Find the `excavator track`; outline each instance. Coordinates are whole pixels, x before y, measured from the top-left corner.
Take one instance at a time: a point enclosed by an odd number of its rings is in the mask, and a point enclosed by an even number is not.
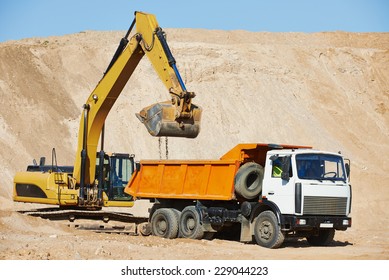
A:
[[[52,208],[45,208],[26,211],[17,211],[24,215],[32,216],[55,221],[61,221],[65,223],[70,227],[80,230],[87,230],[99,233],[119,234],[136,235],[148,235],[151,233],[148,225],[148,218],[144,217],[137,217],[128,213],[98,210],[99,211],[93,210],[64,209]]]

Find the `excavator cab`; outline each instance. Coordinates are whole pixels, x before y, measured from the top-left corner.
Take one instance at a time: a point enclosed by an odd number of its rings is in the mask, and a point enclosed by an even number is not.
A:
[[[133,197],[125,193],[124,194],[124,189],[131,177],[134,171],[135,167],[134,159],[134,155],[125,154],[121,153],[115,153],[111,154],[104,154],[104,161],[102,167],[100,164],[100,157],[97,157],[96,162],[96,177],[100,181],[102,177],[102,188],[108,199],[108,201],[131,201]]]

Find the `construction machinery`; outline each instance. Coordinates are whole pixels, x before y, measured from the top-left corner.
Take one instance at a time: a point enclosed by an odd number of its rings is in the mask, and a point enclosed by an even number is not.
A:
[[[142,58],[146,55],[152,64],[159,77],[170,93],[170,100],[154,104],[143,109],[136,115],[152,136],[162,136],[196,138],[200,130],[201,108],[191,103],[196,94],[187,90],[178,70],[173,56],[168,45],[164,31],[158,24],[154,15],[141,12],[135,12],[135,17],[128,31],[121,41],[104,75],[88,98],[84,105],[79,127],[78,144],[74,166],[70,167],[59,167],[53,159],[51,165],[45,165],[43,158],[39,165],[30,166],[27,171],[17,173],[14,178],[14,201],[59,205],[63,207],[73,207],[95,209],[99,209],[103,206],[132,206],[133,202],[130,196],[124,193],[123,190],[134,170],[134,164],[133,157],[128,154],[114,154],[110,155],[104,152],[104,123],[112,107]],[[97,151],[99,139],[101,144],[101,150]],[[128,38],[135,26],[135,34]]]
[[[146,126],[152,136],[196,137],[199,132],[201,109],[190,102],[195,95],[186,91],[162,32],[153,16],[142,13],[135,13],[136,19],[121,42],[105,75],[88,99],[81,119],[77,154],[74,167],[46,166],[43,161],[29,168],[29,172],[19,172],[15,177],[14,200],[83,208],[98,209],[103,206],[132,206],[137,200],[146,199],[152,203],[147,223],[142,232],[166,238],[208,239],[219,234],[238,234],[238,239],[243,242],[255,241],[263,247],[278,248],[287,237],[305,237],[311,245],[327,245],[332,241],[336,230],[347,230],[351,225],[351,186],[349,180],[350,164],[341,154],[316,150],[306,146],[253,143],[239,144],[216,160],[142,160],[136,165],[131,155],[125,154],[107,155],[104,151],[104,121],[110,109],[141,58],[147,54],[160,77],[169,90],[173,100],[149,106],[136,115]],[[127,38],[136,21],[137,32],[129,41]],[[98,140],[101,134],[101,151],[97,153]],[[142,223],[146,220],[136,219],[136,223]],[[83,211],[82,215],[91,215],[88,211]],[[72,217],[79,213],[69,212]],[[43,216],[39,211],[34,215]]]
[[[240,241],[250,242],[254,239],[259,245],[269,248],[280,247],[286,237],[304,237],[312,245],[328,245],[334,238],[335,230],[345,230],[351,226],[351,186],[349,182],[350,164],[341,154],[322,151],[303,146],[254,143],[247,143],[237,145],[217,160],[140,160],[140,166],[133,175],[124,191],[137,199],[148,199],[154,202],[149,214],[149,222],[153,235],[168,238],[177,237],[195,239],[210,238],[215,235],[236,232]]]

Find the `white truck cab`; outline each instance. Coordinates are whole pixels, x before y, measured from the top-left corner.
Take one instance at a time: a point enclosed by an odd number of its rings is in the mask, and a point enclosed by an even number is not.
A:
[[[305,237],[311,245],[325,245],[332,241],[336,230],[345,230],[351,226],[351,220],[349,216],[351,211],[351,186],[349,182],[349,163],[345,164],[345,160],[341,154],[319,151],[311,149],[282,149],[267,151],[262,188],[262,200],[257,207],[262,209],[252,227],[253,231],[258,243],[266,247],[274,248],[282,244],[284,237],[289,235]],[[269,225],[274,217],[267,217],[272,215],[276,218],[277,225]],[[267,204],[269,211],[264,211],[265,207]],[[270,230],[271,234],[267,234]]]

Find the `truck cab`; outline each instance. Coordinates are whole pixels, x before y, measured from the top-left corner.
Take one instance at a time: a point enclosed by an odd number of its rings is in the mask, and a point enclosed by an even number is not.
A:
[[[262,199],[261,203],[268,204],[276,216],[283,235],[291,234],[306,237],[309,243],[313,245],[324,245],[332,240],[335,230],[345,230],[351,226],[351,220],[349,216],[351,211],[351,186],[349,182],[349,163],[345,163],[345,160],[341,154],[332,153],[308,149],[284,149],[280,150],[271,150],[267,152],[262,190]],[[268,230],[263,227],[263,231]]]

